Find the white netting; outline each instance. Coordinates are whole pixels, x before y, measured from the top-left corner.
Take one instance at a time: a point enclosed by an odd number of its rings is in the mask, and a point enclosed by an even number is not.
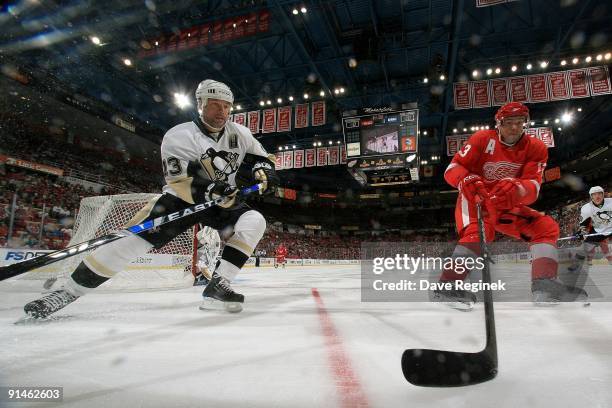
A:
[[[177,288],[190,286],[193,282],[192,266],[194,258],[194,229],[191,228],[160,249],[151,251],[132,262],[129,267],[105,283],[98,289],[117,290],[141,290]],[[159,197],[159,194],[147,194],[142,193],[105,196],[89,197],[82,200],[69,245],[72,245],[114,232],[122,229],[133,216],[153,198]],[[54,288],[71,273],[88,253],[84,253],[39,269],[25,275],[23,279],[41,279],[58,278],[58,283],[54,284]]]

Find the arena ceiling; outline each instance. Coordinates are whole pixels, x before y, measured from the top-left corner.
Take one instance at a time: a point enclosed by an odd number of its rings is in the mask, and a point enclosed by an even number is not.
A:
[[[328,126],[262,137],[262,141],[270,150],[285,144],[309,145],[314,140],[336,140],[342,136],[338,124],[341,111],[366,106],[397,106],[405,102],[417,102],[420,110],[420,128],[428,130],[428,137],[420,136],[421,154],[444,156],[445,138],[454,128],[492,123],[494,108],[454,110],[452,84],[460,79],[472,79],[474,69],[484,78],[488,68],[502,71],[490,77],[509,75],[512,64],[517,66],[516,74],[559,70],[562,59],[579,58],[578,66],[588,66],[584,58],[602,53],[612,51],[612,1],[587,0],[521,0],[477,9],[475,0],[333,0],[166,1],[40,1],[5,1],[0,16],[0,60],[3,70],[18,68],[64,92],[83,95],[125,114],[144,126],[146,137],[159,138],[165,129],[194,115],[193,109],[181,110],[174,105],[174,93],[192,94],[199,81],[209,77],[229,83],[242,110],[260,109],[259,102],[270,100],[273,107],[286,104],[289,96],[299,103],[307,91],[311,101],[322,99],[318,92],[324,91],[328,107]],[[557,136],[557,147],[551,160],[564,163],[580,150],[588,151],[609,143],[612,125],[610,96],[531,105],[534,120],[554,120],[567,111],[575,112],[575,125],[566,124]],[[266,29],[243,37],[169,52],[156,52],[170,37],[184,35],[190,29],[263,13],[269,17]],[[346,91],[340,95],[333,92],[341,87]]]

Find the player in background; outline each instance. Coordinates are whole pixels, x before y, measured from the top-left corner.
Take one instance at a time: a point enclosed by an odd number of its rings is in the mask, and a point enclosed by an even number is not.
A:
[[[238,186],[261,183],[263,188],[260,192],[273,192],[279,180],[275,172],[274,156],[268,154],[247,128],[228,120],[234,97],[229,87],[223,83],[208,79],[199,84],[195,93],[199,116],[193,121],[180,124],[167,131],[162,140],[161,149],[162,165],[166,183],[161,196],[145,205],[129,222],[129,226],[179,211],[195,203],[205,202],[221,197],[226,198],[223,203],[186,217],[178,219],[159,228],[142,234],[127,237],[94,250],[78,265],[62,288],[26,305],[23,310],[30,316],[36,318],[46,317],[86,294],[126,268],[131,260],[153,248],[160,248],[182,232],[199,222],[215,229],[231,232],[221,254],[221,258],[204,291],[202,308],[224,308],[230,311],[241,311],[244,296],[234,291],[230,284],[242,268],[263,235],[267,224],[264,217],[239,199]]]
[[[589,191],[590,201],[581,207],[579,229],[578,235],[584,240],[583,243],[575,256],[573,264],[569,268],[570,271],[576,271],[584,264],[585,260],[591,265],[593,256],[597,246],[601,246],[602,251],[608,260],[608,263],[612,265],[612,256],[609,251],[606,239],[612,235],[612,198],[605,198],[605,194],[604,189],[600,186],[594,186]]]
[[[221,239],[219,233],[213,228],[200,224],[200,228],[196,235],[197,242],[197,257],[196,266],[197,272],[194,281],[194,286],[206,286],[211,279],[213,271],[215,270],[218,256],[221,250]]]
[[[479,131],[473,134],[462,148],[454,157],[445,172],[445,180],[459,191],[455,212],[456,227],[459,238],[453,257],[477,257],[480,253],[478,226],[476,215],[476,202],[482,200],[486,242],[492,242],[497,232],[528,242],[532,258],[532,288],[533,300],[537,303],[543,303],[572,300],[587,296],[583,290],[564,286],[557,278],[558,261],[557,242],[559,235],[559,225],[550,217],[528,207],[537,200],[548,156],[547,147],[539,139],[530,137],[523,132],[529,120],[529,109],[524,105],[514,101],[499,108],[495,115],[496,129]],[[473,293],[462,290],[434,290],[434,300],[444,302],[459,309],[471,309],[476,298]],[[452,269],[445,269],[439,279],[443,282],[453,282],[466,279],[468,273],[459,273]]]
[[[286,258],[288,251],[284,244],[280,243],[276,250],[276,256],[275,269],[276,267],[277,269],[280,264],[284,269],[286,266]]]

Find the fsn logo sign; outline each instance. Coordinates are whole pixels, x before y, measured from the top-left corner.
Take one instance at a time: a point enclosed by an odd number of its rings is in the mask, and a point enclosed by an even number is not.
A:
[[[20,261],[29,259],[37,257],[46,254],[47,252],[24,251],[8,251],[5,257],[5,260],[11,260]]]

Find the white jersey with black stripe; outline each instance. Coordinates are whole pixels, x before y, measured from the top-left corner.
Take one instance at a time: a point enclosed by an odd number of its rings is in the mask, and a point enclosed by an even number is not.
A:
[[[590,219],[591,225],[596,233],[605,234],[612,234],[612,198],[604,198],[604,201],[601,207],[595,206],[591,201],[581,207],[580,222],[583,226],[585,222]]]
[[[181,181],[188,178],[187,170],[189,162],[204,159],[206,172],[200,172],[206,178],[212,181],[223,181],[235,186],[235,175],[246,154],[249,153],[267,158],[269,156],[258,140],[257,141],[247,127],[228,121],[223,131],[217,134],[207,132],[201,123],[197,124],[193,121],[180,124],[168,130],[164,136],[161,146],[161,156],[166,184],[163,188],[163,192],[172,194],[180,197],[179,186]]]

